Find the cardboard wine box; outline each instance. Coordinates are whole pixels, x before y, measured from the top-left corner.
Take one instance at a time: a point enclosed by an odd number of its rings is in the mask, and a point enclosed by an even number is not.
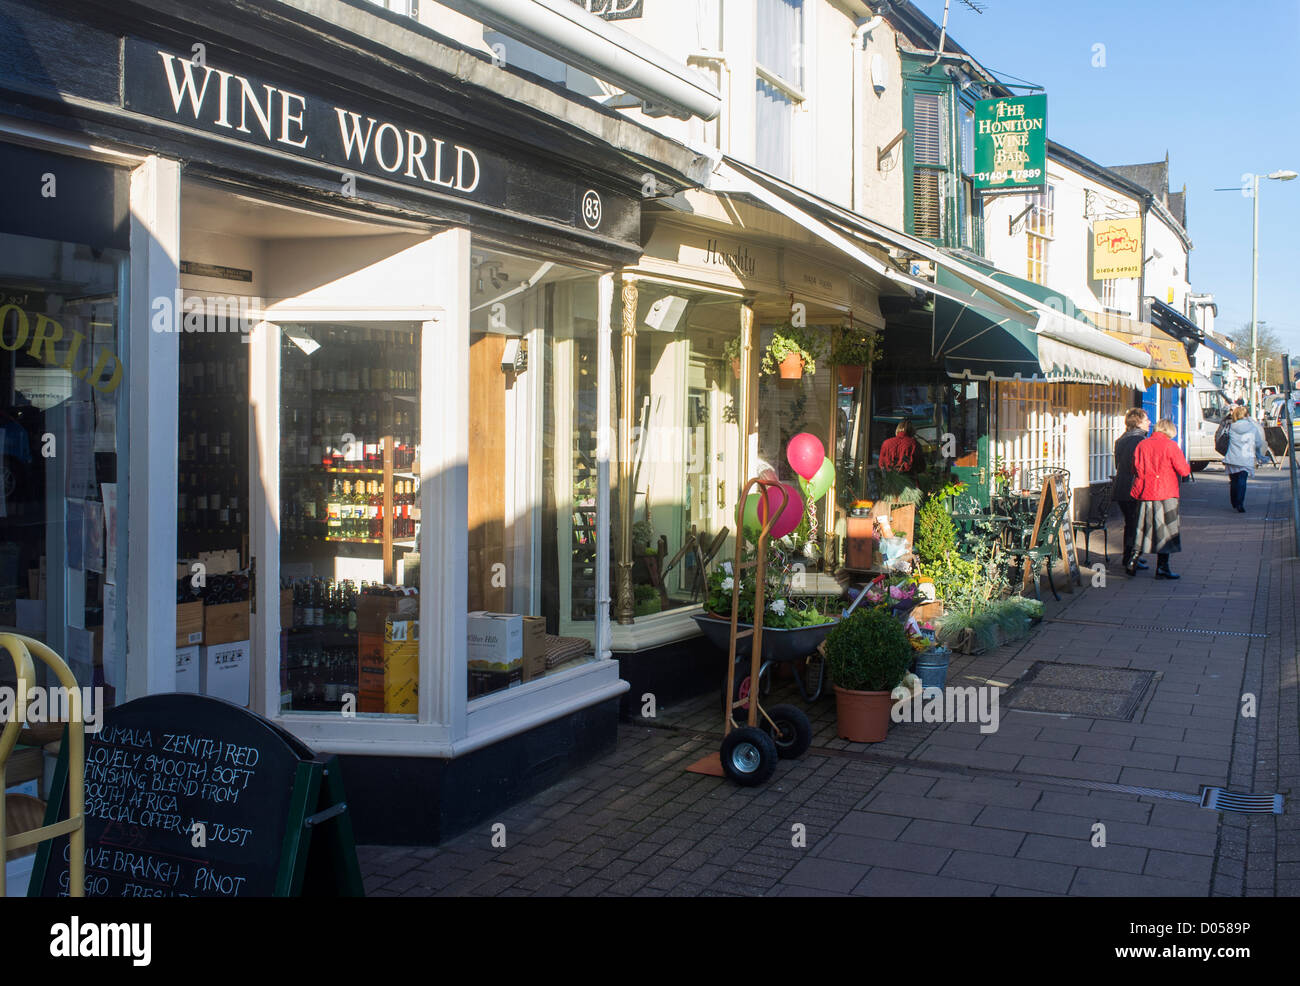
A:
[[[358,633],[358,695],[357,712],[380,713],[384,712],[384,646],[385,640],[383,634]]]
[[[415,714],[418,710],[418,620],[392,621],[386,625],[384,641],[384,713]]]
[[[176,681],[175,692],[200,693],[200,645],[176,648]]]
[[[470,669],[509,672],[523,669],[523,618],[517,614],[493,613],[482,611],[468,613],[467,626],[467,661]]]
[[[544,617],[524,616],[522,620],[523,624],[523,647],[522,682],[527,682],[543,676],[546,672],[547,645],[546,640],[546,622]]]
[[[201,648],[200,671],[200,685],[202,693],[211,697],[223,699],[244,707],[249,704],[251,672],[251,641],[244,640],[235,642],[205,645]]]

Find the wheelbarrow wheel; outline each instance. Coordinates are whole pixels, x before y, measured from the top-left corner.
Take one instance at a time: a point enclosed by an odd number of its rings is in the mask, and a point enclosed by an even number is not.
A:
[[[806,714],[794,705],[782,704],[765,710],[772,721],[763,720],[762,723],[769,732],[775,745],[778,755],[782,759],[795,759],[803,755],[810,747],[813,737],[811,724]]]
[[[777,748],[771,736],[760,727],[743,726],[730,731],[722,742],[720,756],[723,771],[729,779],[742,786],[756,786],[763,783],[772,776],[779,758]]]

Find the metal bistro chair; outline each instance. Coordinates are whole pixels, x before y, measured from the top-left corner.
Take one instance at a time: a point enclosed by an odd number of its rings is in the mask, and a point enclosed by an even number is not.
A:
[[[1058,474],[1064,477],[1064,487],[1066,491],[1067,502],[1072,495],[1069,469],[1055,466],[1043,466],[1025,471],[1027,487],[1036,490],[1040,490],[1044,481],[1048,476]]]
[[[1058,538],[1061,524],[1068,508],[1068,504],[1056,504],[1044,518],[1039,527],[1038,536],[1030,547],[1012,547],[1007,549],[1007,555],[1018,562],[1017,571],[1022,571],[1025,560],[1030,563],[1033,574],[1035,597],[1041,599],[1039,583],[1041,576],[1038,570],[1040,564],[1045,565],[1046,573],[1054,598],[1059,601],[1060,597],[1056,590],[1052,576],[1052,560],[1058,550]]]
[[[1082,532],[1085,550],[1085,566],[1090,561],[1090,535],[1097,531],[1103,532],[1104,557],[1107,564],[1109,563],[1108,544],[1108,530],[1107,526],[1113,503],[1113,481],[1107,481],[1095,489],[1091,498],[1091,509],[1088,517],[1082,520],[1071,521],[1075,533]]]

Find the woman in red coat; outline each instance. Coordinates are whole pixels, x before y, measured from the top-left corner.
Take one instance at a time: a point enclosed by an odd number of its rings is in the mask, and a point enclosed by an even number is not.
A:
[[[1130,576],[1136,575],[1138,557],[1153,550],[1157,555],[1156,579],[1176,579],[1180,577],[1169,570],[1169,554],[1181,550],[1179,527],[1179,478],[1190,476],[1190,468],[1183,454],[1173,440],[1177,432],[1176,425],[1168,419],[1161,419],[1151,436],[1138,443],[1134,455],[1134,478],[1131,490],[1132,499],[1140,502],[1135,549],[1125,569]]]

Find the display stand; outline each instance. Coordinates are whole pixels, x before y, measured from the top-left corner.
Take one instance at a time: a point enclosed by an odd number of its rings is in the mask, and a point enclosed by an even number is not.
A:
[[[1055,506],[1068,503],[1069,492],[1066,488],[1064,474],[1056,473],[1045,477],[1039,498],[1029,544],[1036,544],[1043,519]],[[1072,593],[1074,584],[1083,585],[1070,519],[1066,515],[1058,530],[1057,542],[1059,555],[1068,572],[1065,587],[1067,591]],[[1023,562],[1022,581],[1022,592],[1032,589],[1035,567],[1027,556]]]

